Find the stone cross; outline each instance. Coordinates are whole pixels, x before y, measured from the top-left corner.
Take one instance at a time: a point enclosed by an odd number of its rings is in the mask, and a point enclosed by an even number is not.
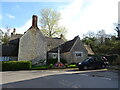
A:
[[[58,47],[58,62],[60,62],[60,47]]]

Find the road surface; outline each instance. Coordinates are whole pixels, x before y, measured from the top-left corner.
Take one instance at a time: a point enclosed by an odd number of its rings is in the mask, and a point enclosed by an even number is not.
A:
[[[53,70],[40,70],[22,71],[11,71],[1,72],[2,76],[2,82],[1,84],[3,88],[118,88],[118,73],[116,72],[109,71],[105,69],[96,70],[92,70],[80,71],[77,69],[57,69]]]

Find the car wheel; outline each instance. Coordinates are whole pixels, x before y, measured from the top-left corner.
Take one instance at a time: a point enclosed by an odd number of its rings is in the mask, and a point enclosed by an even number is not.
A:
[[[86,66],[84,66],[83,69],[86,70],[89,68]]]
[[[101,68],[105,68],[107,66],[103,65],[102,64]]]

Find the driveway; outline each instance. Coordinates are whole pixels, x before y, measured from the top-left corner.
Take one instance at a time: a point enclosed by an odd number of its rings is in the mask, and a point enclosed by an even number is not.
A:
[[[22,71],[11,71],[1,72],[2,76],[2,83],[1,83],[4,88],[118,88],[118,73],[116,72],[109,71],[106,69],[95,70],[79,71],[78,69],[74,69],[70,68],[72,69],[63,69],[45,70],[40,70]]]

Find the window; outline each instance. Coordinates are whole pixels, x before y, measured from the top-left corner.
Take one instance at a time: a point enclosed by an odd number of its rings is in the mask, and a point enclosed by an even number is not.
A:
[[[57,58],[57,53],[52,53],[52,58],[55,59]]]
[[[80,52],[77,52],[76,50],[75,55],[77,57],[82,57],[83,55],[82,54],[84,53]]]

